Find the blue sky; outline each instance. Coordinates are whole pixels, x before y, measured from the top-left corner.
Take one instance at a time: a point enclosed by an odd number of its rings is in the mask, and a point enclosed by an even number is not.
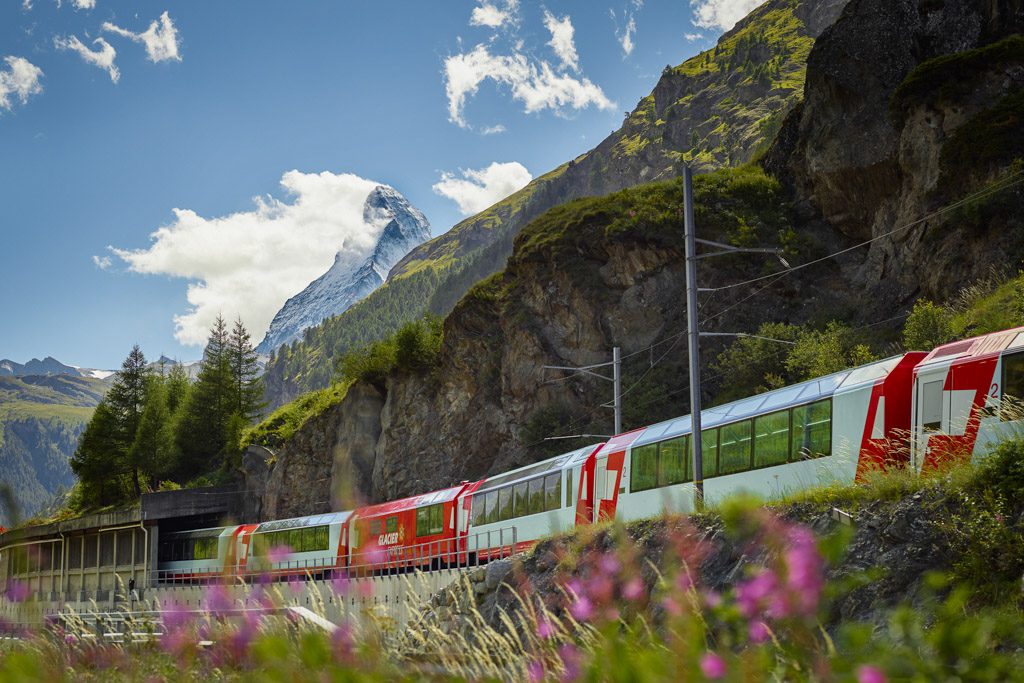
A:
[[[524,182],[593,147],[620,124],[623,114],[651,91],[664,64],[676,64],[707,46],[757,0],[558,2],[439,0],[431,2],[162,2],[107,0],[7,0],[0,8],[0,231],[2,239],[0,357],[22,362],[47,355],[84,367],[116,368],[135,342],[150,357],[199,358],[203,325],[210,315],[243,316],[259,342],[272,311],[328,267],[339,238],[360,248],[359,224],[333,225],[362,190],[376,182],[392,185],[428,216],[435,235]],[[630,51],[622,44],[631,19]]]

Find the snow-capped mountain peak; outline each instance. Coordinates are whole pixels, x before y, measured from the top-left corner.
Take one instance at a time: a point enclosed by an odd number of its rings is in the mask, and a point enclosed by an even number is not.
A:
[[[290,298],[275,316],[265,337],[256,349],[258,353],[267,354],[299,337],[305,329],[316,325],[329,317],[340,314],[362,299],[383,283],[392,267],[413,248],[430,238],[430,225],[424,214],[414,207],[395,189],[385,185],[379,185],[370,192],[364,203],[363,218],[369,228],[380,233],[375,246],[361,261],[354,259],[350,253],[339,251],[330,269],[301,292]]]

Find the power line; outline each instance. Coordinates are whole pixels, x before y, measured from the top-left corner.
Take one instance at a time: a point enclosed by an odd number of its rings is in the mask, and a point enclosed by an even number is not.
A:
[[[870,239],[808,262],[794,266],[783,271],[765,275],[739,282],[712,288],[702,288],[702,292],[715,292],[722,291],[752,284],[765,280],[774,278],[779,279],[799,270],[850,252],[896,234],[907,230],[970,203],[1007,189],[1024,181],[1024,178],[1013,179],[1018,176],[1024,175],[1024,171],[1019,171],[1003,179],[992,184],[976,193],[934,211],[916,220],[893,229]]]

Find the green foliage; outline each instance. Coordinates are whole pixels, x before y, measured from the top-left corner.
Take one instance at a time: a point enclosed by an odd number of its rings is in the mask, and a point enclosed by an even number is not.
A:
[[[944,55],[925,61],[914,68],[895,91],[890,102],[890,110],[896,116],[900,116],[909,109],[924,103],[948,103],[955,102],[975,91],[979,78],[986,73],[1007,65],[1018,64],[1024,60],[1024,36],[1016,34],[995,43],[971,50]]]
[[[842,323],[831,321],[822,332],[814,330],[800,337],[786,360],[786,368],[797,381],[808,380],[874,361],[877,357],[866,344],[862,342],[862,337]]]
[[[767,323],[761,326],[754,336],[738,339],[719,355],[713,367],[720,380],[721,389],[714,403],[724,403],[762,392],[837,372],[874,361],[878,358],[864,341],[864,336],[836,321],[831,321],[821,330],[782,323]]]
[[[905,349],[928,351],[950,341],[954,338],[953,315],[946,307],[938,306],[927,300],[922,299],[916,302],[912,311],[906,321],[903,332],[903,344]]]
[[[715,399],[715,403],[725,403],[792,383],[793,379],[786,365],[787,358],[794,346],[782,342],[796,342],[805,331],[800,327],[784,323],[766,323],[761,326],[754,337],[740,338],[725,349],[718,357],[712,368],[713,372],[720,377],[721,389]]]
[[[428,316],[406,323],[390,337],[345,354],[339,362],[339,374],[342,380],[352,381],[361,380],[381,387],[390,374],[398,372],[416,372],[434,367],[440,354],[443,337],[442,321],[435,316]]]
[[[351,382],[339,382],[325,389],[306,393],[299,398],[277,409],[268,417],[242,434],[239,447],[243,450],[251,443],[273,448],[290,439],[297,430],[308,421],[320,415],[330,407],[339,403],[346,395]]]

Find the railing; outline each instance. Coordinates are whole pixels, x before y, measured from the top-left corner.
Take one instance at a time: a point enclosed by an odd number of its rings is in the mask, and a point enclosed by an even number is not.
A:
[[[166,585],[200,585],[210,583],[233,583],[238,581],[285,580],[310,577],[314,579],[349,578],[394,575],[415,571],[434,571],[442,569],[472,567],[513,555],[518,549],[516,528],[509,527],[453,539],[446,539],[418,544],[387,547],[375,546],[352,550],[349,557],[334,558],[284,559],[272,562],[268,557],[250,557],[246,563],[226,567],[205,565],[196,565],[171,569],[154,569],[149,572],[149,586]]]

